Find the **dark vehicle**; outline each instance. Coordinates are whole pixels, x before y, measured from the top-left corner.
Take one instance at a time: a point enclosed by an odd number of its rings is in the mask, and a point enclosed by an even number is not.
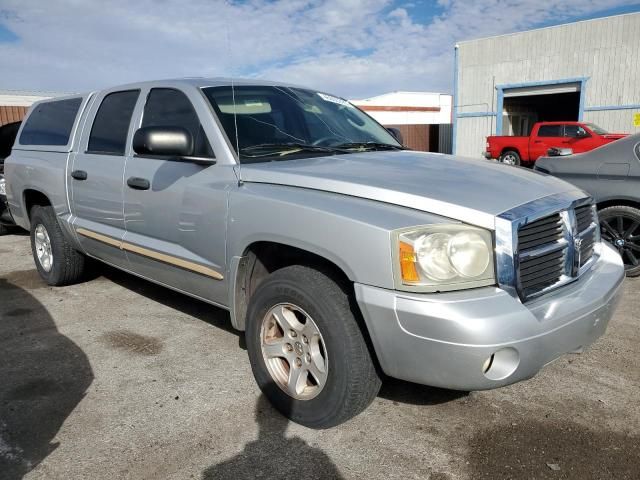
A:
[[[8,232],[8,228],[15,225],[7,206],[6,197],[6,187],[4,175],[4,160],[9,156],[20,126],[22,122],[13,122],[0,127],[0,235],[4,235]]]
[[[535,164],[535,170],[561,178],[574,184],[592,195],[597,203],[602,237],[614,245],[619,251],[624,261],[627,276],[633,277],[640,276],[640,134],[635,134],[586,153],[572,154],[571,149],[551,149],[548,157],[541,157]]]

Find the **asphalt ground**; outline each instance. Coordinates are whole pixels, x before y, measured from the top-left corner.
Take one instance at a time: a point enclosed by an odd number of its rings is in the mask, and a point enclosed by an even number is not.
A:
[[[317,432],[291,423],[273,410],[254,384],[242,336],[230,327],[228,313],[107,267],[91,282],[55,289],[43,284],[34,267],[27,235],[0,236],[0,479],[9,479],[332,479],[640,479],[640,280],[626,280],[624,298],[604,337],[583,354],[563,356],[529,381],[492,391],[467,393],[443,390],[387,379],[378,398],[363,414],[336,428]]]

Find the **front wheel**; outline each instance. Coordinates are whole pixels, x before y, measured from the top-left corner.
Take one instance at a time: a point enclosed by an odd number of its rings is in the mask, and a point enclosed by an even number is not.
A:
[[[640,276],[640,210],[629,206],[613,206],[602,209],[599,213],[599,218],[602,238],[610,243],[617,248],[623,260],[625,268],[625,272],[628,277],[635,277]]]
[[[499,157],[498,161],[507,165],[520,166],[521,164],[521,158],[518,152],[510,150],[505,152]]]
[[[380,388],[381,382],[357,318],[358,313],[353,311],[348,293],[328,276],[317,270],[302,266],[291,266],[276,271],[260,284],[250,301],[247,316],[246,342],[253,372],[259,386],[266,396],[280,412],[295,422],[311,428],[328,428],[344,422],[364,410],[375,398]]]

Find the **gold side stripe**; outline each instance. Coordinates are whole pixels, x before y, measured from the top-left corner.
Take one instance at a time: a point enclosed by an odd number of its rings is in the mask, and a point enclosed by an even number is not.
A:
[[[114,238],[107,236],[82,228],[77,228],[76,232],[81,235],[121,249],[123,242]]]
[[[150,258],[157,260],[208,276],[220,281],[224,278],[222,274],[208,267],[192,262],[162,253],[139,246],[104,235],[83,228],[79,228],[75,231],[81,235],[123,250],[138,254]]]

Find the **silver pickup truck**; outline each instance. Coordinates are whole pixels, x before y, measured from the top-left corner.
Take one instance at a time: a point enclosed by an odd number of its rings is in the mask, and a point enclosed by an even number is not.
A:
[[[133,84],[34,104],[23,124],[6,167],[8,202],[15,222],[30,231],[34,260],[41,277],[52,286],[81,281],[88,256],[229,311],[233,327],[244,332],[250,361],[258,385],[279,410],[296,422],[315,428],[333,427],[362,411],[377,395],[383,374],[432,386],[464,390],[492,389],[532,377],[546,364],[566,353],[581,351],[604,333],[618,298],[624,275],[622,259],[600,236],[594,204],[585,193],[559,179],[491,162],[407,151],[397,137],[344,99],[322,92],[278,83],[216,79],[186,79]]]

